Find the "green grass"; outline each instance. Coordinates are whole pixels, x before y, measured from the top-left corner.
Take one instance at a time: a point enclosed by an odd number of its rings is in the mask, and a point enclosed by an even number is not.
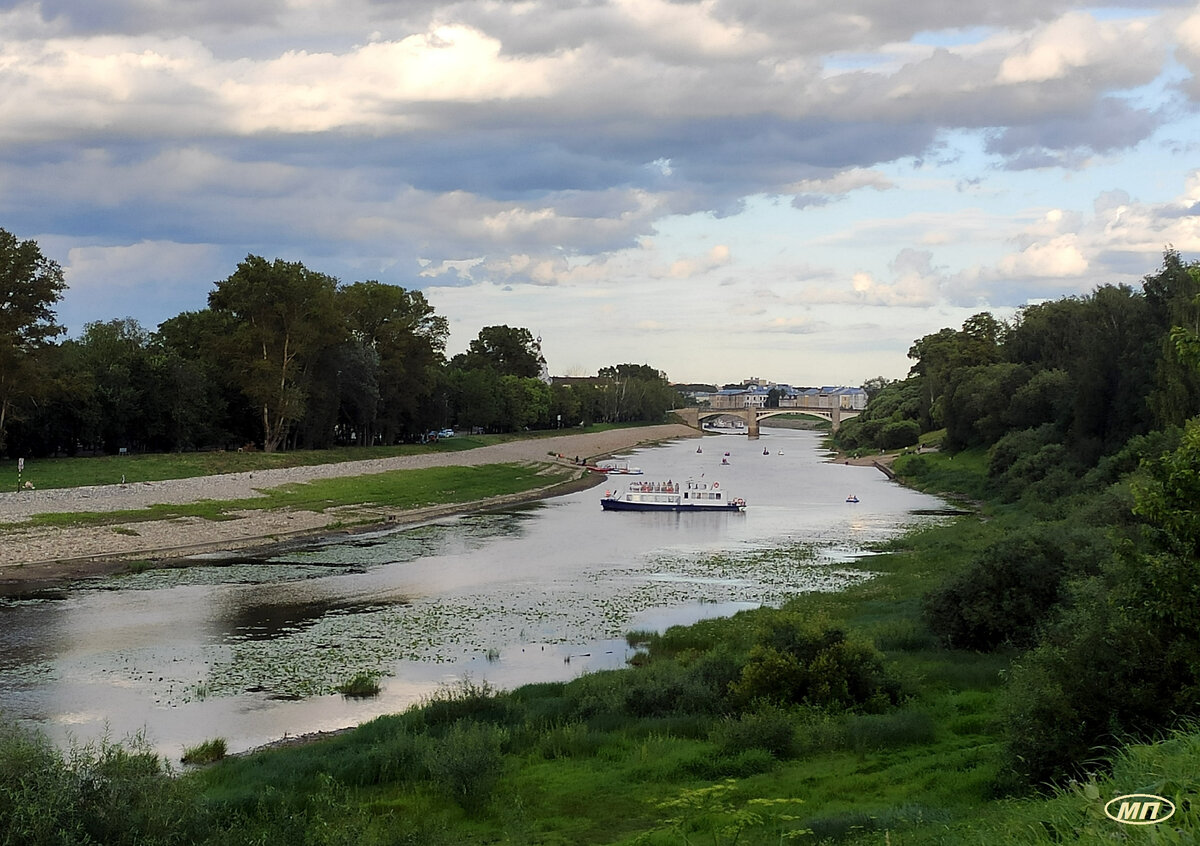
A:
[[[972,449],[953,454],[939,452],[898,456],[893,465],[893,470],[904,483],[921,490],[940,492],[953,492],[957,495],[980,500],[985,499],[992,493],[987,477],[987,452],[982,449]]]
[[[227,754],[227,742],[222,738],[215,738],[185,749],[181,757],[182,763],[189,765],[202,765],[211,764],[224,759]]]
[[[547,469],[549,465],[498,464],[473,467],[447,467],[406,470],[361,476],[315,480],[262,490],[264,496],[252,499],[218,501],[210,500],[178,505],[157,505],[142,509],[107,512],[81,512],[38,514],[23,522],[23,526],[76,526],[121,524],[186,517],[214,520],[232,519],[233,512],[262,509],[284,509],[322,512],[337,507],[404,509],[477,501],[501,495],[522,493],[569,479],[574,472],[564,468]],[[367,516],[363,520],[370,522],[379,518]]]
[[[26,459],[22,480],[31,482],[39,489],[119,484],[123,477],[128,484],[220,474],[426,454],[436,452],[458,452],[501,443],[571,434],[600,432],[631,426],[614,424],[596,424],[584,429],[576,428],[489,435],[461,435],[439,440],[436,444],[365,447],[340,447],[321,450],[299,450],[273,453],[224,451],[62,458]],[[0,479],[9,479],[15,489],[17,474],[17,461],[0,459]]]
[[[114,772],[114,788],[131,806],[156,811],[160,802],[140,802],[139,796],[170,795],[170,826],[155,838],[155,815],[126,823],[139,832],[118,842],[228,844],[271,842],[481,844],[485,843],[658,845],[677,844],[904,844],[1188,843],[1200,829],[1200,727],[1190,726],[1161,743],[1112,751],[1112,773],[1037,796],[999,800],[993,796],[1001,766],[1000,690],[1012,654],[974,654],[940,648],[921,623],[921,594],[963,568],[973,554],[1030,518],[1014,509],[991,509],[909,534],[858,565],[877,575],[840,593],[796,596],[783,609],[803,619],[823,618],[874,644],[905,696],[893,707],[853,710],[722,702],[703,695],[703,681],[716,686],[744,661],[771,611],[766,608],[655,633],[637,632],[630,640],[650,645],[643,666],[497,693],[486,685],[462,684],[430,702],[311,745],[238,756],[172,780],[130,783],[125,769]],[[11,801],[0,801],[0,831],[15,807],[23,820],[76,821],[69,768],[48,766],[19,739],[0,742],[0,788]],[[1169,824],[1133,830],[1103,817],[1106,800],[1138,791],[1168,797],[1181,809]],[[939,463],[930,478],[978,485],[980,461],[969,456],[951,469]],[[303,486],[276,495],[317,508],[336,489]],[[33,794],[22,787],[31,762],[57,779]],[[399,496],[386,485],[372,497]]]
[[[723,650],[745,654],[768,611],[753,611],[634,638],[648,643],[653,657],[646,668],[587,676],[571,682],[527,686],[507,695],[474,687],[309,748],[266,753],[213,768],[203,776],[206,795],[243,808],[263,783],[316,802],[322,775],[350,788],[340,809],[342,824],[352,828],[386,807],[395,819],[435,821],[446,843],[523,842],[554,844],[726,843],[817,842],[815,836],[795,833],[808,828],[841,840],[894,831],[893,837],[965,823],[990,806],[989,793],[999,765],[996,683],[1009,658],[936,649],[913,614],[915,597],[968,550],[1003,528],[967,516],[941,531],[921,531],[866,564],[881,575],[842,594],[797,596],[786,607],[806,617],[825,616],[875,640],[909,693],[902,706],[882,713],[828,712],[807,708],[754,710],[739,718],[703,711],[679,679],[705,664],[702,656]],[[431,747],[461,763],[440,774],[422,768]],[[672,703],[669,711],[636,716],[650,702]],[[484,772],[480,779],[463,778],[463,770]],[[465,731],[463,724],[492,727]]]

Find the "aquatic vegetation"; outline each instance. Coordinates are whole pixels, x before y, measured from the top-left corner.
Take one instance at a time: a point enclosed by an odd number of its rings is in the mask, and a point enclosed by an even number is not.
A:
[[[186,748],[181,757],[181,762],[187,765],[201,765],[214,763],[225,758],[227,754],[227,741],[222,738],[215,738],[190,747]]]
[[[299,698],[337,693],[348,677],[361,674],[377,679],[391,674],[399,662],[468,665],[474,659],[494,664],[509,646],[584,644],[623,638],[635,617],[651,609],[703,605],[777,605],[800,593],[836,591],[871,578],[870,571],[845,566],[845,543],[793,542],[735,550],[672,550],[546,582],[535,593],[516,586],[504,592],[471,592],[390,602],[328,602],[287,610],[276,601],[269,606],[269,629],[254,624],[253,608],[244,608],[221,642],[207,646],[202,677],[168,677],[155,693],[167,704],[250,692],[274,698]],[[293,552],[264,563],[242,563],[177,571],[151,571],[125,577],[121,587],[146,588],[168,584],[229,584],[288,583],[329,576],[333,567],[356,562],[362,567],[385,566],[477,548],[519,531],[530,510],[490,513]],[[155,659],[141,655],[130,666],[155,666]]]
[[[367,698],[376,696],[380,693],[381,689],[377,676],[367,673],[358,673],[351,678],[336,687],[337,692],[346,697],[355,698]]]

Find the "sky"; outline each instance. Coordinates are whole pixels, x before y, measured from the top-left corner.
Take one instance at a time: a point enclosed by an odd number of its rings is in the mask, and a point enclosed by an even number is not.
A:
[[[463,351],[484,326],[506,324],[538,335],[552,375],[588,375],[615,363],[651,364],[676,382],[731,383],[754,377],[804,386],[905,377],[911,342],[984,310],[1009,320],[1023,304],[1089,293],[1102,284],[1136,284],[1160,268],[1165,248],[1200,259],[1200,5],[1180,2],[1073,3],[1060,0],[838,0],[40,0],[0,0],[0,226],[61,264],[69,287],[55,312],[73,338],[90,322],[132,317],[149,330],[178,313],[206,308],[208,295],[248,254],[299,262],[347,283],[372,279],[421,291],[450,325],[447,354]]]

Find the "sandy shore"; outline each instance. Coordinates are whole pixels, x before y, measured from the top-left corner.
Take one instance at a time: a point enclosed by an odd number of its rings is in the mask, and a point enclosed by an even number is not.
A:
[[[131,558],[163,561],[209,551],[245,549],[328,532],[336,523],[414,523],[449,514],[552,495],[566,489],[558,479],[548,479],[547,487],[516,497],[498,497],[490,501],[403,511],[351,506],[322,513],[286,510],[251,510],[219,522],[193,518],[152,521],[82,528],[21,528],[19,522],[33,515],[47,513],[100,512],[145,508],[157,504],[183,504],[207,499],[231,500],[261,497],[260,490],[295,482],[440,466],[471,466],[513,462],[554,463],[558,453],[568,458],[561,464],[570,466],[576,456],[593,457],[622,452],[642,444],[699,434],[687,426],[673,424],[517,441],[455,453],[441,453],[143,483],[0,494],[0,523],[19,524],[0,533],[0,594],[12,594],[121,569]]]

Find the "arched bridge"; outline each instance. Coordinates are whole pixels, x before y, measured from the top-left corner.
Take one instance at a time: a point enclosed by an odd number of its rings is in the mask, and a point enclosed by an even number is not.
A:
[[[819,417],[830,421],[835,432],[842,421],[858,416],[862,411],[858,409],[799,407],[775,408],[703,408],[693,407],[673,410],[688,425],[701,430],[703,419],[721,416],[739,417],[746,422],[748,438],[758,438],[760,433],[760,421],[769,417],[788,414],[799,414]]]

